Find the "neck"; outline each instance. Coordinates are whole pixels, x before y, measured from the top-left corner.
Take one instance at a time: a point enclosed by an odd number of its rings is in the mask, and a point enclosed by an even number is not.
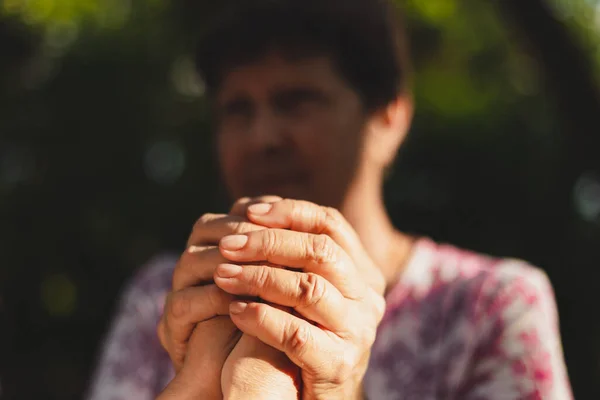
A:
[[[413,239],[395,229],[388,215],[383,199],[383,191],[380,179],[367,179],[352,186],[340,210],[357,233],[370,256],[379,267],[385,278],[388,287],[396,282],[404,267],[412,249]]]

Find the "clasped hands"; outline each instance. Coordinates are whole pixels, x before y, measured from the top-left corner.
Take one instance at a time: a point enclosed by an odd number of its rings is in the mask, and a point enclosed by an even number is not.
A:
[[[177,375],[159,396],[158,400],[175,399],[359,399],[362,395],[361,388],[376,330],[385,310],[383,277],[363,247],[356,233],[339,212],[307,202],[273,197],[238,200],[228,215],[206,214],[195,224],[187,245],[174,271],[172,291],[168,296],[158,330],[160,341],[170,356]]]

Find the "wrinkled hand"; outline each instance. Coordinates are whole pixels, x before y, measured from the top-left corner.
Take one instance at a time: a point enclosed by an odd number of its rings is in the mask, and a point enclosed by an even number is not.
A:
[[[182,255],[174,271],[172,291],[167,298],[163,317],[159,324],[158,334],[163,346],[169,354],[177,374],[158,399],[213,399],[232,398],[268,398],[267,394],[280,399],[296,399],[298,391],[293,379],[298,375],[297,369],[284,354],[253,337],[242,334],[232,322],[229,316],[229,304],[235,297],[220,290],[212,281],[215,268],[225,261],[216,245],[223,236],[265,229],[249,222],[243,217],[248,206],[254,202],[249,199],[242,199],[235,204],[229,215],[206,214],[196,223],[188,242],[188,249]],[[262,201],[278,200],[266,197]]]
[[[377,326],[385,311],[385,302],[382,296],[384,285],[383,277],[362,246],[355,232],[339,212],[302,201],[284,200],[270,204],[256,204],[248,208],[249,221],[270,228],[224,237],[220,242],[220,253],[230,262],[218,265],[215,277],[215,284],[231,295],[258,297],[268,302],[293,309],[297,316],[260,302],[238,300],[231,304],[230,310],[232,322],[242,331],[285,353],[301,370],[304,399],[352,399],[361,397],[361,383],[365,373]]]

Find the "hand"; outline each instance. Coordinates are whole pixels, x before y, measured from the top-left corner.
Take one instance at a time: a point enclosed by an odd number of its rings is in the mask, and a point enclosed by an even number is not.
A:
[[[338,212],[309,203],[291,200],[284,200],[270,204],[256,204],[248,208],[248,218],[254,223],[272,228],[222,238],[220,245],[221,254],[231,262],[218,266],[215,277],[215,284],[230,294],[244,296],[257,296],[269,302],[294,309],[300,318],[270,305],[251,301],[236,301],[231,304],[230,312],[233,323],[242,331],[285,353],[302,371],[303,397],[309,399],[345,399],[360,398],[362,380],[367,367],[370,350],[375,338],[376,330],[385,310],[385,302],[383,298],[383,277],[362,246],[355,232]],[[282,265],[302,272],[280,268],[276,265]]]
[[[264,344],[255,338],[242,334],[230,321],[228,307],[233,298],[212,284],[212,276],[217,265],[225,261],[220,255],[216,245],[220,238],[228,234],[241,233],[265,228],[249,223],[244,217],[247,207],[254,202],[249,199],[242,199],[235,204],[230,215],[205,215],[195,225],[188,243],[188,249],[181,257],[175,269],[173,280],[173,290],[167,298],[164,315],[157,330],[162,344],[169,354],[177,373],[175,378],[164,391],[161,398],[191,398],[222,399],[223,393],[235,399],[237,389],[244,390],[244,398],[250,398],[251,390],[264,393],[263,389],[267,386],[279,398],[292,398],[290,393],[298,394],[293,378],[297,373],[297,369],[284,354]],[[273,201],[273,198],[261,198],[262,201]]]

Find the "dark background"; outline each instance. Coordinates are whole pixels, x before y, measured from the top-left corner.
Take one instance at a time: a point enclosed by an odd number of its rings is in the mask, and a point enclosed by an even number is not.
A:
[[[162,250],[180,250],[195,219],[205,212],[226,210],[213,161],[202,85],[194,75],[189,53],[190,31],[199,27],[209,11],[201,0],[77,0],[4,0],[0,5],[0,399],[80,399],[122,287],[135,269]],[[473,0],[406,0],[405,6],[415,60],[417,117],[388,184],[387,196],[390,212],[401,229],[493,255],[523,258],[547,271],[555,287],[568,368],[577,399],[600,399],[600,120],[600,0],[507,0],[494,2]]]

